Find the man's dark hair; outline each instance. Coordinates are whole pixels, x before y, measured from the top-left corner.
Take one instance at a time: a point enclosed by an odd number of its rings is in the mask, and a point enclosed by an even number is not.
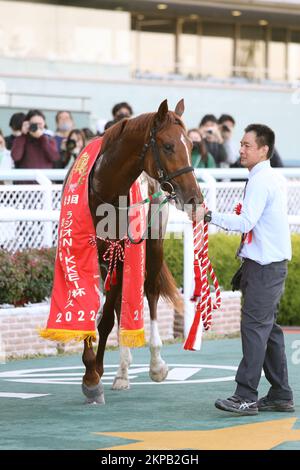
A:
[[[254,132],[256,135],[256,142],[259,148],[265,145],[267,145],[269,148],[267,155],[268,160],[272,157],[274,149],[275,141],[275,135],[272,129],[265,125],[259,124],[249,124],[245,129],[246,133],[250,132]]]
[[[70,111],[66,110],[61,110],[57,112],[55,118],[56,123],[58,123],[59,117],[61,114],[66,113],[69,115],[70,119],[74,120],[73,119],[73,117]]]
[[[122,108],[127,108],[131,116],[133,115],[133,110],[131,106],[126,102],[121,102],[116,104],[115,104],[113,108],[112,109],[112,114],[115,118],[116,113]]]
[[[216,123],[218,122],[216,116],[212,114],[207,114],[205,115],[204,115],[200,122],[199,127],[204,125],[208,122],[210,121]]]
[[[233,117],[231,115],[227,114],[223,114],[219,117],[218,121],[218,125],[219,123],[220,125],[227,121],[233,122],[231,123],[234,125],[235,125],[235,121]]]
[[[36,110],[31,110],[27,113],[26,118],[26,120],[30,120],[31,118],[35,116],[39,116],[43,118],[46,123],[46,119],[44,114],[39,110],[35,109]]]
[[[9,127],[10,127],[15,131],[20,130],[22,129],[22,125],[26,117],[25,113],[21,112],[19,113],[14,113],[11,117],[9,123]]]

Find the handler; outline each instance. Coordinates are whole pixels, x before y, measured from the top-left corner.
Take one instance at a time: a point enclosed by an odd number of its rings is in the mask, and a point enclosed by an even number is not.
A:
[[[293,394],[288,382],[288,375],[283,332],[276,320],[279,302],[284,290],[284,284],[287,274],[287,263],[291,258],[291,242],[289,230],[285,189],[283,180],[270,165],[270,159],[273,153],[275,138],[274,132],[268,126],[257,124],[250,124],[245,130],[240,149],[241,164],[249,170],[248,180],[246,184],[243,203],[240,214],[225,214],[207,211],[204,220],[227,230],[243,232],[241,243],[237,254],[243,261],[240,270],[240,281],[236,287],[241,289],[243,296],[243,302],[241,324],[241,332],[243,355],[235,378],[237,385],[234,395],[226,399],[219,399],[214,403],[218,409],[243,415],[255,415],[260,411],[277,411],[290,412],[294,411]],[[259,400],[257,389],[263,369],[271,386],[267,395]]]

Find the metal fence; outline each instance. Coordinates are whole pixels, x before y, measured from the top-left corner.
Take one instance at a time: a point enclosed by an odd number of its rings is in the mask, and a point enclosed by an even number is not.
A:
[[[10,170],[0,171],[0,178],[5,184],[0,185],[0,246],[11,251],[28,248],[40,248],[44,246],[56,246],[57,240],[57,229],[59,214],[62,182],[66,174],[66,170]],[[247,176],[247,171],[243,169],[216,169],[214,170],[196,170],[196,175],[200,182],[201,188],[208,206],[211,210],[232,213],[236,204],[242,200],[243,195],[244,181]],[[285,177],[288,197],[288,209],[291,231],[300,233],[300,168],[287,168],[278,170]],[[169,223],[177,223],[183,220],[179,212],[172,211]],[[21,182],[36,180],[37,184],[12,184],[12,182]],[[211,231],[218,230],[211,226]]]
[[[62,170],[47,170],[43,171],[21,170],[10,170],[5,172],[0,170],[0,180],[5,182],[0,188],[0,247],[13,252],[19,249],[49,247],[56,246],[62,183],[57,184],[64,179],[66,172]],[[209,209],[232,213],[236,204],[242,200],[247,171],[243,170],[197,170],[196,174]],[[185,331],[187,334],[194,315],[194,304],[190,303],[190,298],[193,282],[193,232],[191,223],[186,214],[170,206],[170,211],[167,229],[170,232],[183,232],[184,244],[184,291],[185,313]],[[300,169],[287,169],[282,172],[286,179],[288,199],[288,209],[291,231],[300,233]],[[37,184],[12,184],[12,182],[36,180]],[[210,231],[217,231],[216,227],[210,225]],[[229,181],[232,177],[233,181]]]

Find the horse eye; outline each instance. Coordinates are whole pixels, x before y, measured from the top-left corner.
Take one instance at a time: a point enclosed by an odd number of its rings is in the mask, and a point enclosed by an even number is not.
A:
[[[165,150],[169,152],[173,150],[173,145],[171,144],[165,143],[164,145],[163,143],[164,150]]]

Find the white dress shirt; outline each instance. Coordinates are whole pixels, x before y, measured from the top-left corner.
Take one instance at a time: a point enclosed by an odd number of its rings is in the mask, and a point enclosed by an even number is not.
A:
[[[270,161],[266,160],[255,165],[249,173],[245,196],[242,205],[242,210],[240,215],[232,214],[224,214],[216,212],[212,213],[212,223],[226,230],[248,233],[252,230],[252,239],[251,243],[244,243],[238,255],[242,258],[248,258],[262,265],[268,264],[274,262],[291,259],[291,240],[288,221],[287,206],[286,184],[284,178],[273,169],[270,165]]]

